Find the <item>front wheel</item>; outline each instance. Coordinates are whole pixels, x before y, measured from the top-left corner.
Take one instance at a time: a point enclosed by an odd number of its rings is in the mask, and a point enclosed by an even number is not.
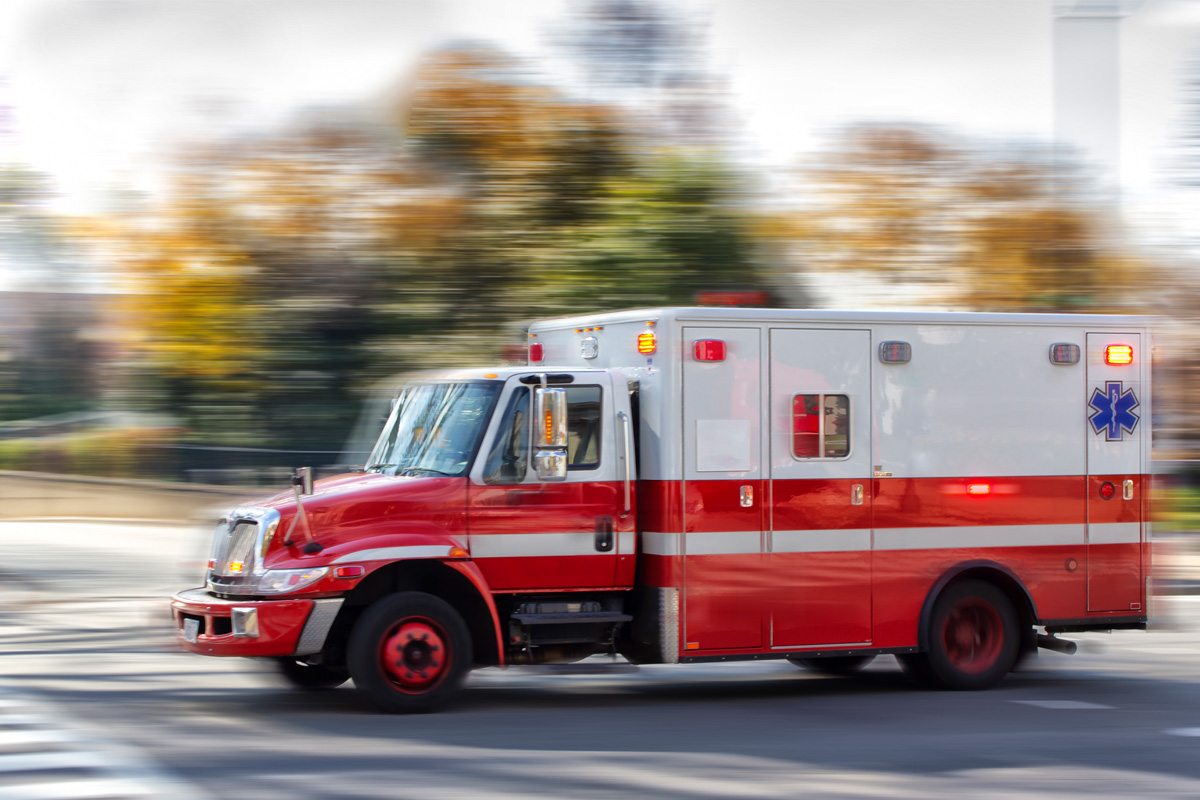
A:
[[[368,608],[355,625],[348,642],[347,663],[356,687],[382,710],[399,713],[429,712],[440,708],[455,695],[472,664],[472,649],[470,635],[465,622],[453,607],[439,597],[419,592],[403,592],[383,598]]]
[[[815,658],[809,658],[796,656],[787,658],[791,663],[817,673],[833,676],[845,677],[856,674],[864,669],[875,658],[874,654],[861,656],[838,656]]]
[[[928,641],[928,652],[915,657],[919,662],[919,671],[943,688],[972,691],[996,685],[1013,667],[1019,654],[1020,640],[1017,614],[1007,596],[992,584],[976,580],[969,580],[949,586],[936,600],[931,617]]]

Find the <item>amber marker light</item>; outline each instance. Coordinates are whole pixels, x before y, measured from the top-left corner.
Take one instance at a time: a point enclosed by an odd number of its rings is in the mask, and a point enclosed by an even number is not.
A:
[[[469,557],[468,551],[461,547],[455,546],[450,548],[448,555],[449,558],[465,558]]]
[[[1132,346],[1123,344],[1108,345],[1105,349],[1105,363],[1109,365],[1128,365],[1133,363],[1133,350]]]
[[[240,561],[234,561],[228,563],[228,569],[230,573],[239,574],[244,571],[244,562]]]
[[[655,333],[651,330],[646,330],[637,335],[637,349],[639,354],[646,355],[650,355],[656,353],[656,338]]]

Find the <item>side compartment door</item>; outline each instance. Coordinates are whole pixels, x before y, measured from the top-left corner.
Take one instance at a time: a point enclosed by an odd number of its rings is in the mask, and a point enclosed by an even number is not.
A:
[[[1087,519],[1087,611],[1112,611],[1139,612],[1142,608],[1142,526],[1143,493],[1148,489],[1144,475],[1144,437],[1149,436],[1148,404],[1144,405],[1142,371],[1149,354],[1142,352],[1140,335],[1088,333],[1087,338]],[[1132,363],[1120,363],[1128,351]]]
[[[568,391],[568,471],[566,481],[540,482],[532,465],[530,417],[534,386],[510,378],[471,472],[467,506],[470,553],[494,591],[570,590],[611,587],[632,581],[632,568],[621,569],[635,560],[635,513],[624,511],[624,457],[611,378],[603,372],[580,372],[570,384],[554,384]],[[627,399],[622,407],[628,413]]]
[[[872,640],[871,493],[871,424],[870,405],[871,333],[865,330],[777,329],[770,330],[770,531],[766,561],[768,581],[772,589],[769,605],[771,646],[777,648],[829,645],[868,645]]]
[[[761,559],[764,498],[762,458],[761,330],[754,328],[711,328],[691,327],[683,329],[684,532],[683,537],[684,655],[717,650],[760,648],[763,642]],[[698,340],[724,350],[722,358],[700,361],[695,354]]]

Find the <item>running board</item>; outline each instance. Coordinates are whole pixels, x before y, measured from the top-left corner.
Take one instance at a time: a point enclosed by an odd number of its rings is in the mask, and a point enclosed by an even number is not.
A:
[[[615,612],[602,612],[570,612],[548,613],[517,613],[510,616],[512,620],[526,626],[545,625],[580,624],[604,624],[628,622],[632,620],[632,615]]]

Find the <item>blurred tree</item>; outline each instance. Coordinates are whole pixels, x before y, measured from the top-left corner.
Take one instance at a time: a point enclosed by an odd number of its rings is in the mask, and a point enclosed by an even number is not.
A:
[[[1146,297],[1145,267],[1122,254],[1115,233],[1115,213],[1086,198],[1086,185],[1078,171],[1065,171],[1062,162],[1037,151],[1003,152],[960,146],[926,128],[861,125],[847,130],[837,145],[801,174],[810,203],[780,223],[774,233],[795,242],[807,269],[871,272],[890,283],[928,284],[937,303],[995,311],[1128,310]]]
[[[90,409],[99,401],[92,344],[86,338],[87,327],[95,323],[94,308],[82,282],[80,266],[66,225],[44,208],[51,192],[43,176],[21,167],[0,165],[0,265],[15,281],[0,303],[0,419],[21,419]]]
[[[390,122],[341,109],[332,121],[300,122],[275,135],[190,150],[171,199],[152,220],[121,220],[112,234],[136,289],[128,309],[136,334],[132,344],[144,357],[144,395],[183,417],[194,440],[289,449],[338,449],[367,388],[384,376],[415,368],[495,360],[517,322],[542,315],[642,304],[691,302],[696,290],[767,286],[757,267],[752,231],[732,173],[713,162],[713,153],[644,146],[629,115],[607,106],[576,101],[536,81],[519,62],[485,48],[457,48],[438,53],[423,65]]]

